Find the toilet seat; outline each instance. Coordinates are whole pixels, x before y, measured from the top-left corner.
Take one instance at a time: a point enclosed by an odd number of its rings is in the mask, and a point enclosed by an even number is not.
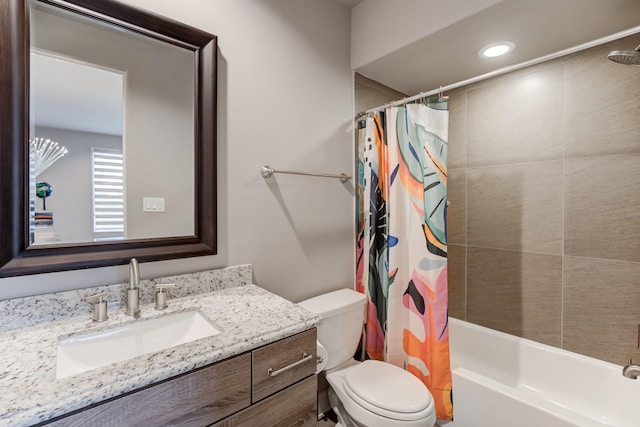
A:
[[[356,403],[372,413],[388,418],[401,421],[417,421],[427,417],[434,412],[434,404],[431,394],[421,381],[408,372],[396,366],[383,362],[371,360],[367,360],[344,371],[344,391]]]

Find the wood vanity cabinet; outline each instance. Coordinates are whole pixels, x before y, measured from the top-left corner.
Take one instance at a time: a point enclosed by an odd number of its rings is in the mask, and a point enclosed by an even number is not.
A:
[[[252,426],[313,426],[317,424],[316,330],[312,329],[236,356],[75,412],[46,424],[50,426],[176,426]]]
[[[315,426],[317,422],[317,375],[315,375],[316,363],[316,328],[259,348],[252,351],[252,406],[215,424],[214,427],[245,426],[249,427],[268,426]],[[275,376],[269,375],[270,368],[275,371],[283,371]]]

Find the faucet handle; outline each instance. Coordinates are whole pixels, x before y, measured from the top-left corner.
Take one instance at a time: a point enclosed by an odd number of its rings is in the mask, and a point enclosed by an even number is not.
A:
[[[93,315],[92,320],[95,322],[102,322],[108,320],[107,303],[106,299],[107,293],[105,292],[85,297],[85,302],[91,303],[93,306]]]
[[[156,291],[155,296],[155,309],[161,310],[167,307],[167,295],[166,290],[169,288],[174,288],[176,284],[170,283],[166,284],[156,284],[155,287]]]

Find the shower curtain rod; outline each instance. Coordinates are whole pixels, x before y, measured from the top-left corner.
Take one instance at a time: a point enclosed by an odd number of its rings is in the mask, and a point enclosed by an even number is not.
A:
[[[388,108],[404,104],[461,87],[504,74],[541,63],[583,50],[596,46],[627,36],[640,32],[640,25],[629,29],[604,37],[544,56],[531,60],[505,67],[471,78],[426,92],[420,92],[419,94],[411,96],[358,113],[359,117]]]

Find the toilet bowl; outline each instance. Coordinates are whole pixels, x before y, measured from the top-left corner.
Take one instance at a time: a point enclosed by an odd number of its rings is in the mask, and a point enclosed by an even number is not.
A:
[[[363,294],[347,289],[343,289],[306,300],[298,304],[302,307],[321,316],[324,320],[318,327],[318,342],[326,349],[327,357],[325,372],[326,378],[330,386],[329,397],[332,407],[342,426],[409,427],[432,427],[436,420],[433,398],[424,384],[416,377],[399,367],[385,362],[370,360],[359,362],[353,359],[361,334],[366,298]]]
[[[344,425],[387,427],[400,426],[422,427],[434,425],[436,420],[433,400],[429,391],[416,377],[399,367],[380,361],[367,360],[363,362],[347,363],[336,368],[326,373],[326,378],[342,407],[333,408],[339,415],[348,416],[341,420]]]

